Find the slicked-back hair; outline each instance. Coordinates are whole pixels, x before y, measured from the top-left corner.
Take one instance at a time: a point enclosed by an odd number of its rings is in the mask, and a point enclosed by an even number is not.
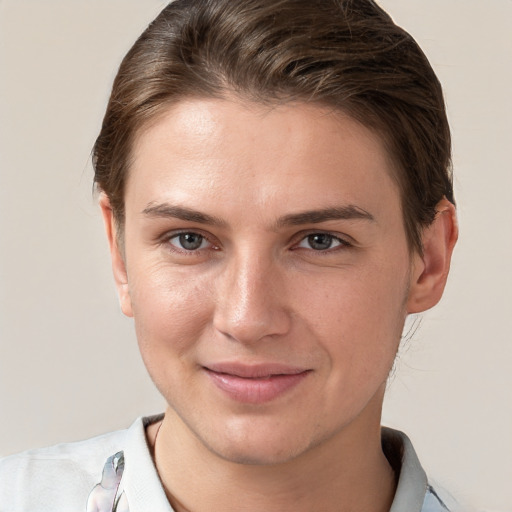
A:
[[[434,219],[438,202],[444,197],[454,203],[451,170],[451,141],[441,86],[425,55],[411,36],[401,28],[373,0],[176,0],[165,8],[137,40],[122,62],[115,80],[101,130],[93,150],[96,186],[108,195],[118,225],[122,227],[124,222],[124,195],[135,137],[146,124],[175,103],[187,98],[225,98],[235,95],[245,101],[272,105],[298,101],[326,106],[349,115],[377,133],[386,146],[393,165],[393,177],[399,186],[405,228],[410,248],[421,252],[421,233]]]

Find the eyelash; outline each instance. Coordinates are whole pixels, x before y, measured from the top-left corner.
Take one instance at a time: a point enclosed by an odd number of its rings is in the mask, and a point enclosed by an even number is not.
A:
[[[211,241],[210,237],[204,233],[198,230],[181,230],[183,231],[173,232],[167,235],[163,239],[163,243],[166,243],[172,252],[182,254],[188,256],[194,256],[201,252],[205,250],[212,250],[216,251],[219,250],[219,246]],[[196,235],[202,238],[201,244],[205,241],[209,243],[212,246],[208,248],[203,248],[193,249],[189,250],[184,248],[180,248],[172,244],[172,240],[184,235]]]
[[[300,233],[293,238],[298,241],[294,242],[290,250],[304,250],[312,252],[322,256],[331,254],[340,250],[345,250],[353,247],[353,244],[345,238],[340,237],[338,234],[334,234],[326,231],[316,231],[313,230]],[[166,244],[170,251],[176,253],[187,256],[196,256],[207,250],[211,250],[216,251],[220,250],[219,244],[212,242],[210,235],[197,230],[182,230],[177,232],[173,232],[165,236],[162,241]],[[176,239],[184,235],[196,235],[202,238],[201,245],[205,242],[210,243],[210,247],[191,249],[180,248],[172,243],[172,240]],[[311,247],[300,247],[299,244],[316,235],[330,237],[329,241],[332,245],[333,241],[338,244],[333,247],[329,247],[325,249],[315,249]]]
[[[354,245],[346,239],[341,237],[337,234],[332,233],[324,231],[311,231],[306,233],[301,233],[298,243],[294,244],[294,250],[298,250],[302,249],[309,250],[322,255],[330,254],[339,250],[348,249]],[[322,236],[329,237],[331,242],[336,242],[339,244],[334,247],[329,247],[325,249],[316,249],[316,250],[311,247],[307,248],[303,247],[299,247],[298,245],[309,238],[318,235]]]

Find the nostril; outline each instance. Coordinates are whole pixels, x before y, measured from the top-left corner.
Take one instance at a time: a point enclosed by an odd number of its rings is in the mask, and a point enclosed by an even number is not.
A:
[[[231,307],[227,304],[217,308],[214,315],[214,327],[226,337],[232,340],[244,343],[250,343],[257,342],[264,338],[273,336],[286,334],[290,328],[291,322],[290,316],[282,306],[266,299],[262,299],[257,305],[254,301],[238,303]]]
[[[227,338],[244,343],[253,343],[270,336],[281,335],[287,332],[290,326],[290,317],[286,311],[286,296],[281,281],[282,276],[272,257],[264,258],[260,246],[238,250],[217,283],[214,319],[214,327]]]

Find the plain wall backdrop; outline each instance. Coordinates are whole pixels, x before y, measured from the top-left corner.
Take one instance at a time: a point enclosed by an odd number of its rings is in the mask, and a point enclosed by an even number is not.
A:
[[[164,404],[144,371],[130,320],[123,317],[118,307],[99,212],[91,193],[92,173],[89,156],[101,122],[111,83],[122,56],[165,2],[155,0],[0,0],[0,454],[87,437],[128,426],[136,416],[162,411]],[[381,5],[419,41],[444,85],[454,143],[455,185],[461,231],[446,292],[441,304],[423,316],[421,326],[401,350],[385,404],[384,423],[408,432],[428,473],[478,510],[512,512],[512,169],[510,153],[512,145],[512,0],[381,0]]]

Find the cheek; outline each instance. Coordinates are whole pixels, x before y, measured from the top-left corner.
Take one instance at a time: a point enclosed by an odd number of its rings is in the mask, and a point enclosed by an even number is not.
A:
[[[405,303],[407,297],[408,283],[407,264],[401,265],[396,261],[392,264],[385,263],[360,271],[353,269],[345,269],[303,286],[308,292],[301,295],[304,299],[300,307],[310,329],[323,344],[331,359],[344,359],[360,366],[373,364],[387,366],[392,363],[399,343],[406,314]]]
[[[200,333],[206,326],[211,315],[211,291],[207,285],[208,280],[196,275],[193,278],[181,269],[170,269],[162,265],[144,265],[144,271],[138,272],[135,268],[130,277],[130,291],[137,335],[142,354],[145,360],[149,358],[157,358],[166,353],[172,352],[180,356],[185,353],[198,338]]]

